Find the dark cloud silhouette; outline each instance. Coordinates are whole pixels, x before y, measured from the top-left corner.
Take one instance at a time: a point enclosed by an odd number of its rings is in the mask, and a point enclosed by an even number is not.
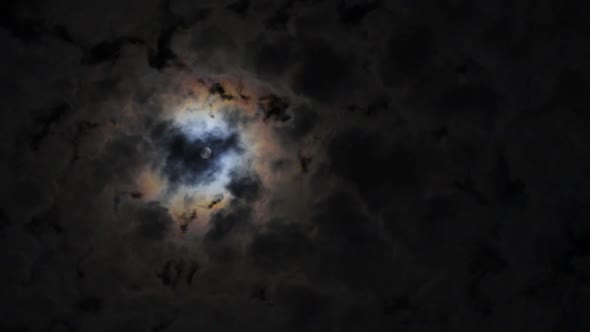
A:
[[[105,62],[110,62],[118,60],[120,56],[122,47],[127,44],[134,45],[145,45],[145,43],[142,39],[135,37],[120,37],[110,41],[103,41],[93,46],[89,49],[87,54],[82,58],[82,63],[89,65],[96,65]]]
[[[60,224],[59,219],[59,215],[57,209],[53,207],[39,215],[32,218],[26,225],[26,230],[32,234],[40,237],[44,233],[49,232],[53,232],[57,234],[61,234],[63,232],[63,228]]]
[[[5,233],[5,228],[7,228],[11,223],[9,218],[3,210],[0,210],[0,237],[4,237]]]
[[[35,131],[31,137],[31,146],[33,150],[38,150],[41,143],[47,136],[51,134],[53,126],[57,125],[61,120],[63,120],[67,113],[70,109],[70,107],[67,103],[61,102],[43,114],[38,116],[35,120]]]
[[[157,42],[157,46],[154,50],[150,49],[148,52],[148,63],[154,68],[160,70],[167,66],[173,61],[177,59],[176,55],[170,48],[170,41],[177,29],[176,25],[167,28],[160,32]]]
[[[230,100],[234,99],[234,96],[227,94],[221,83],[214,83],[209,89],[209,93],[213,95],[217,95],[223,100]]]
[[[246,15],[251,5],[249,0],[238,0],[231,3],[226,6],[227,9],[234,12],[239,15]]]
[[[314,252],[313,248],[313,243],[309,237],[309,231],[297,224],[284,224],[275,221],[269,224],[268,230],[255,236],[249,249],[251,258],[256,267],[266,270],[278,272],[286,270],[302,268],[306,257]]]
[[[166,209],[153,203],[149,203],[147,206],[143,207],[137,211],[137,230],[139,235],[150,240],[163,240],[170,230],[171,230],[172,222],[171,218]]]
[[[220,194],[216,196],[207,206],[208,209],[211,209],[223,201],[224,197],[222,194]]]
[[[361,111],[364,115],[369,116],[374,116],[387,111],[390,107],[389,103],[386,99],[380,98],[370,103],[365,107],[353,104],[347,106],[346,109],[349,111],[354,112]]]
[[[246,202],[251,202],[258,198],[262,189],[261,187],[262,185],[259,178],[255,175],[251,174],[249,174],[242,176],[237,176],[228,186],[229,191],[237,198]]]
[[[252,231],[253,227],[251,219],[252,217],[252,210],[248,207],[240,207],[228,212],[221,211],[215,215],[212,222],[212,228],[206,233],[205,242],[209,256],[213,259],[220,261],[230,261],[238,259],[242,255],[237,244],[234,239]]]
[[[381,137],[357,131],[345,133],[334,139],[328,154],[335,173],[356,186],[369,205],[376,208],[385,206],[393,195],[397,196],[406,193],[414,193],[420,191],[419,164],[420,160],[409,147],[398,145],[391,148],[384,148]]]
[[[320,330],[329,326],[325,312],[328,308],[327,300],[316,290],[305,285],[289,284],[283,284],[276,290],[275,301],[280,304],[286,305],[289,309],[289,315],[288,319],[292,329],[315,330]]]
[[[88,296],[80,300],[78,304],[80,312],[81,311],[87,313],[95,313],[99,312],[102,308],[103,307],[102,300],[96,297],[92,296]]]
[[[34,1],[5,1],[0,8],[2,14],[0,20],[0,27],[10,32],[12,36],[26,43],[38,43],[45,39],[57,39],[69,43],[73,42],[72,36],[66,28],[62,25],[58,24],[51,26],[46,20],[39,16],[39,5]]]
[[[259,98],[259,105],[264,113],[263,120],[265,122],[271,120],[279,122],[285,122],[291,120],[291,115],[289,115],[287,111],[290,105],[288,100],[275,95],[272,95]]]
[[[184,18],[185,13],[177,15],[171,11],[169,1],[163,1],[164,26],[159,33],[154,47],[142,37],[130,36],[121,36],[111,40],[102,41],[88,49],[85,56],[82,59],[82,63],[89,65],[94,65],[102,63],[115,61],[119,58],[122,48],[126,45],[131,45],[142,46],[146,51],[148,63],[151,67],[157,70],[161,70],[171,65],[180,68],[184,68],[184,63],[180,62],[178,57],[171,48],[171,41],[175,34],[181,29],[186,29],[199,22],[206,20],[210,14],[210,9],[202,8]],[[56,32],[58,36],[67,40],[71,39],[68,33],[62,28],[58,28]]]
[[[436,38],[429,26],[413,26],[403,27],[392,32],[387,43],[387,48],[383,56],[380,73],[382,79],[385,84],[391,87],[399,87],[419,79],[424,71],[426,71],[431,66],[432,58],[437,51],[433,40]]]
[[[485,295],[481,294],[481,280],[489,274],[501,272],[507,268],[508,264],[507,260],[503,258],[497,249],[484,245],[475,252],[475,256],[469,265],[470,272],[472,273],[473,277],[470,288],[470,295],[474,306],[479,311],[487,315],[491,314],[491,304],[489,299]]]
[[[293,39],[287,36],[282,36],[282,37],[274,39],[255,42],[253,46],[255,55],[254,65],[258,74],[264,77],[271,77],[271,78],[283,75],[290,69],[292,63],[297,55],[296,45]]]
[[[300,105],[296,106],[293,106],[290,110],[292,117],[286,124],[276,130],[280,131],[281,137],[285,137],[293,140],[298,141],[310,133],[316,125],[319,120],[319,116],[318,113],[309,107],[304,105]]]
[[[313,39],[305,41],[305,52],[302,65],[296,74],[294,80],[294,88],[299,92],[323,102],[333,102],[340,96],[346,95],[355,85],[355,66],[354,59],[351,59],[351,55],[343,54],[339,54],[327,43],[318,39]]]
[[[161,272],[157,275],[160,280],[164,286],[167,286],[173,289],[176,288],[178,283],[183,277],[185,266],[185,262],[182,260],[178,261],[174,260],[168,260],[163,267]]]
[[[299,151],[298,156],[300,167],[302,173],[308,173],[310,165],[313,159],[312,157],[304,155],[301,151]]]
[[[273,30],[285,29],[286,25],[291,18],[293,6],[295,1],[288,0],[286,1],[276,9],[276,11],[265,20],[265,24],[268,29]]]
[[[342,0],[339,5],[338,10],[339,16],[341,23],[348,25],[355,25],[360,24],[367,15],[379,7],[379,1],[370,1],[361,3],[349,4]]]

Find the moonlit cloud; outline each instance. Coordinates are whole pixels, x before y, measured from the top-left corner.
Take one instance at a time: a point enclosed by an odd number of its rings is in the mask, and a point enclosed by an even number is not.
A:
[[[282,173],[279,180],[275,175],[274,164],[282,158],[294,158],[297,151],[282,145],[275,129],[282,123],[266,120],[276,112],[268,102],[269,92],[256,87],[255,82],[250,86],[243,80],[235,81],[230,77],[222,80],[223,84],[213,82],[208,85],[201,83],[211,80],[206,78],[186,81],[183,88],[193,92],[184,98],[180,95],[165,99],[165,109],[157,119],[150,139],[157,152],[141,166],[144,171],[138,173],[134,182],[149,193],[150,198],[168,209],[176,224],[175,230],[184,234],[202,235],[211,227],[210,220],[213,215],[232,205],[235,199],[240,199],[228,186],[242,178],[254,175],[261,180],[262,188],[272,188],[289,176],[295,176],[298,172]],[[201,150],[207,147],[211,149],[211,156],[205,159],[200,156]],[[269,215],[264,203],[256,208],[259,214]],[[286,103],[279,111],[284,113],[290,105]],[[167,95],[173,96],[174,91],[167,91]],[[227,97],[235,94],[242,97]]]

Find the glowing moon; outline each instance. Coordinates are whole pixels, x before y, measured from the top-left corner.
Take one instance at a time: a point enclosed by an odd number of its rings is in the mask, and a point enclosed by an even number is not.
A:
[[[200,151],[200,155],[202,159],[208,159],[211,155],[212,152],[210,148],[209,147],[205,147]]]

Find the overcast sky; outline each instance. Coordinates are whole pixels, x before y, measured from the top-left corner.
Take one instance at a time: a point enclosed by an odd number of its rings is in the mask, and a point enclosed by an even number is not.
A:
[[[337,331],[588,331],[590,306],[589,138],[590,4],[584,1],[328,0],[103,0],[3,0],[0,5],[0,136],[0,331]]]

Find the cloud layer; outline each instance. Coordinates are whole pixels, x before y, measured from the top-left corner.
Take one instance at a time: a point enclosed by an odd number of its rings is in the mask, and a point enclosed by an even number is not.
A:
[[[317,0],[258,1],[31,1],[2,1],[0,31],[3,110],[0,114],[1,181],[0,240],[0,328],[9,331],[386,331],[461,331],[588,330],[588,212],[587,204],[588,80],[586,3],[423,1],[339,1]],[[210,147],[211,159],[200,158],[201,148]]]

